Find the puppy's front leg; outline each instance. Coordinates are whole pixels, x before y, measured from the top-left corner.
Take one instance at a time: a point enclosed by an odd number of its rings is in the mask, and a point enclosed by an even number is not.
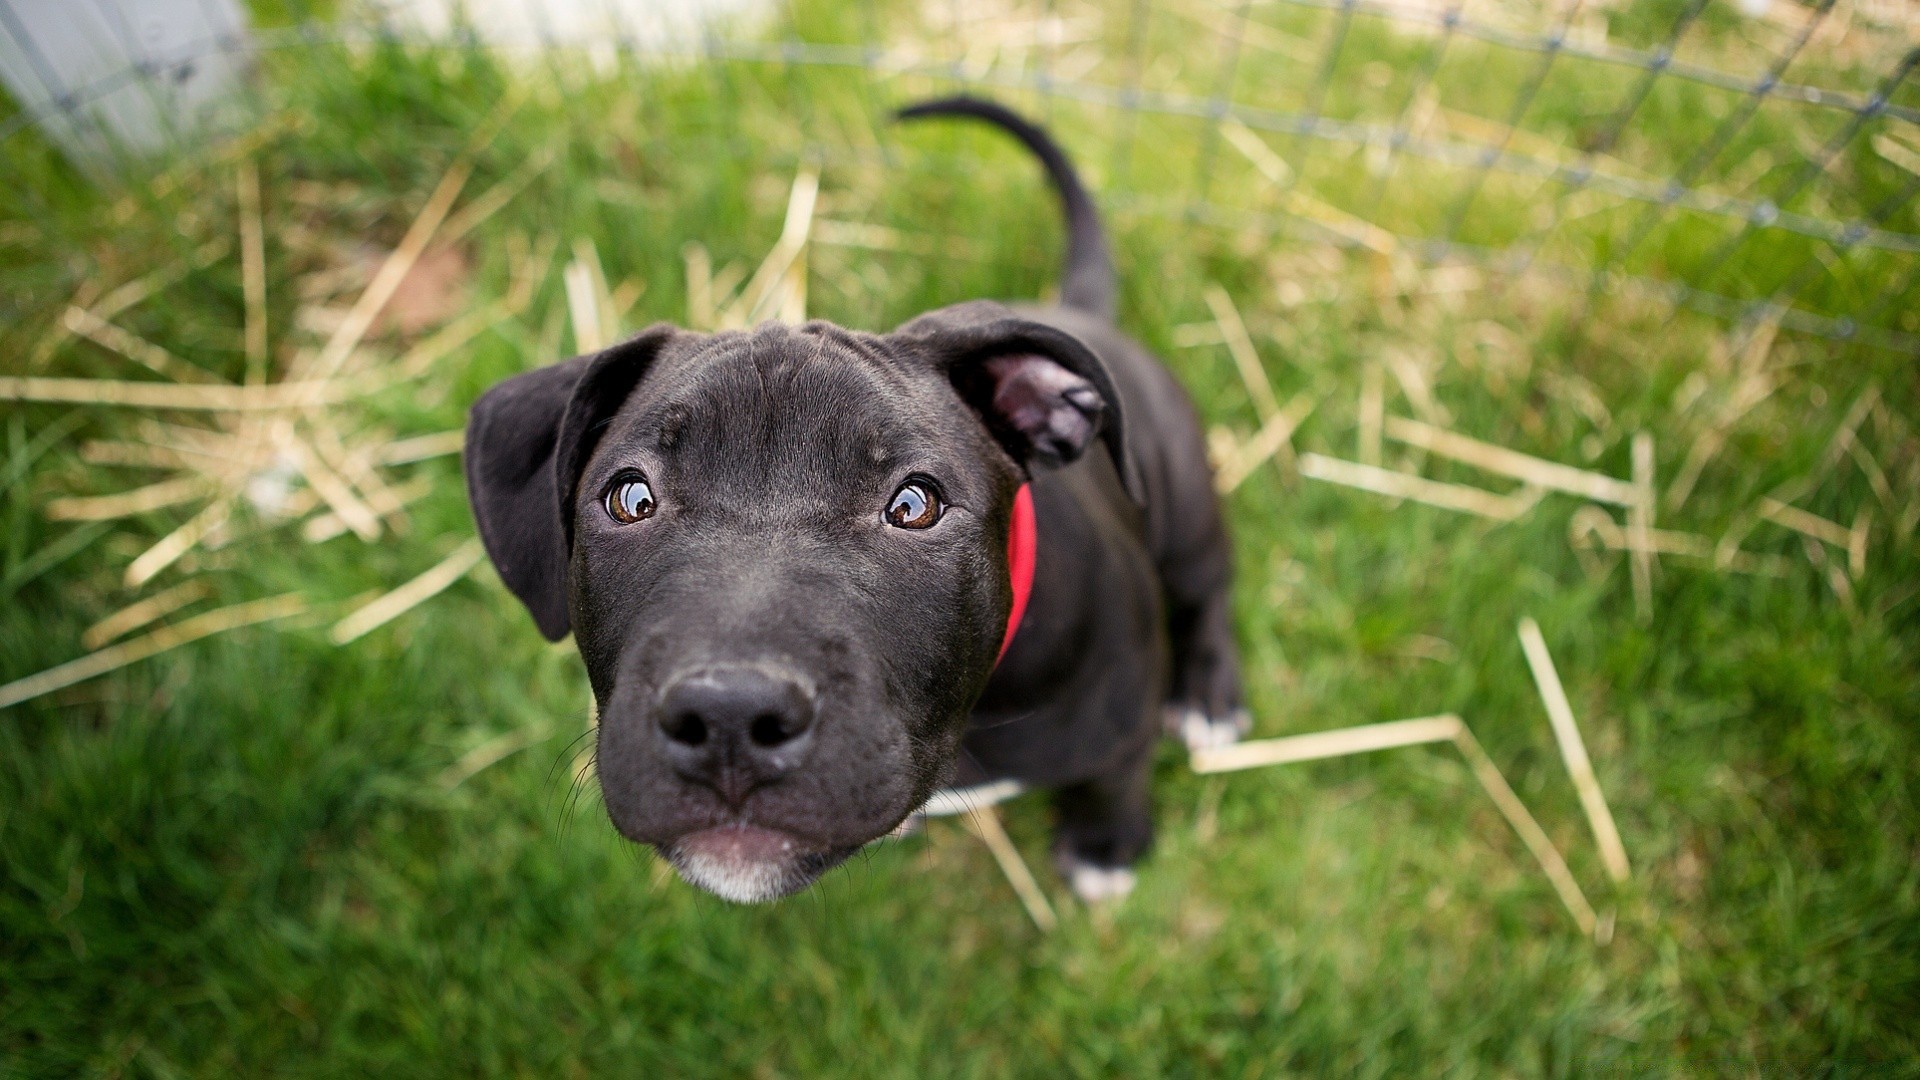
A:
[[[1174,651],[1174,684],[1165,716],[1169,732],[1180,737],[1191,751],[1232,744],[1249,733],[1252,719],[1244,705],[1238,650],[1232,628],[1229,590],[1223,583],[1195,603],[1182,603],[1177,596],[1171,605],[1170,620]]]
[[[1141,751],[1133,755],[1122,768],[1102,777],[1056,790],[1055,796],[1058,819],[1054,849],[1055,866],[1083,901],[1093,903],[1119,900],[1131,892],[1136,880],[1132,866],[1150,848],[1153,836],[1150,789],[1153,744],[1149,742]]]

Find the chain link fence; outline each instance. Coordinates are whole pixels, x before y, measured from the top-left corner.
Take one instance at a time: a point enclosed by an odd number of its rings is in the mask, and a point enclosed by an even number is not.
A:
[[[615,0],[389,0],[319,12],[296,0],[248,19],[224,0],[184,0],[159,34],[126,24],[111,0],[90,0],[96,35],[117,36],[69,76],[46,45],[87,20],[24,0],[0,0],[0,46],[16,110],[0,122],[0,147],[37,127],[80,156],[128,152],[229,98],[248,60],[287,50],[396,41],[432,48],[493,48],[610,71],[624,61],[834,70],[865,81],[876,112],[926,86],[991,93],[1043,112],[1068,134],[1117,214],[1171,215],[1198,225],[1302,231],[1428,265],[1463,262],[1602,294],[1631,290],[1724,319],[1908,352],[1920,349],[1914,297],[1920,282],[1920,95],[1911,77],[1920,60],[1920,5],[1907,0],[1785,0],[1511,3],[1500,0],[933,0],[921,6],[859,4],[853,24],[823,29],[795,9],[747,0],[661,5]],[[1225,185],[1219,178],[1237,170],[1261,173],[1264,183]]]

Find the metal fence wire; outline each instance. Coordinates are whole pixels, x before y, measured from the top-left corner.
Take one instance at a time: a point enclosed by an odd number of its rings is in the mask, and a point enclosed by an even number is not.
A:
[[[1063,129],[1116,214],[1168,215],[1196,225],[1308,232],[1341,245],[1401,252],[1426,265],[1463,262],[1602,294],[1635,291],[1747,327],[1773,321],[1787,331],[1920,353],[1920,227],[1914,201],[1920,189],[1920,3],[1915,0],[1614,0],[1103,0],[930,0],[909,6],[862,0],[859,39],[813,26],[792,0],[384,0],[313,12],[296,0],[250,21],[230,0],[141,0],[141,7],[180,9],[156,36],[127,21],[134,0],[80,0],[59,8],[34,0],[0,0],[0,59],[8,67],[15,112],[0,121],[0,148],[37,126],[68,147],[129,143],[129,100],[169,123],[195,84],[271,51],[384,42],[576,57],[599,69],[623,63],[688,63],[839,72],[867,82],[877,111],[915,91],[971,89],[1030,107]],[[89,22],[116,47],[98,48],[78,81],[47,51],[48,25]],[[1218,177],[1238,168],[1264,173],[1261,199],[1232,196]]]

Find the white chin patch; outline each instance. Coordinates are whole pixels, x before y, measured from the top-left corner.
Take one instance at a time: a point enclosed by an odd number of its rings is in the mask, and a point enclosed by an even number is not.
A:
[[[735,903],[757,903],[775,900],[807,885],[825,864],[790,835],[767,828],[743,824],[708,829],[684,836],[663,851],[686,882]]]
[[[672,860],[680,876],[688,883],[722,898],[737,903],[761,903],[780,898],[792,891],[796,874],[792,862],[784,860],[765,861],[744,859],[734,855],[717,855],[698,852],[680,852]]]

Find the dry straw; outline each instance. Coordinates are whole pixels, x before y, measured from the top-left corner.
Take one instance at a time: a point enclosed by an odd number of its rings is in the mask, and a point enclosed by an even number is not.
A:
[[[1645,432],[1636,432],[1631,442],[1631,464],[1633,476],[1633,500],[1627,507],[1628,531],[1631,581],[1637,617],[1644,623],[1652,618],[1652,579],[1654,567],[1654,551],[1650,535],[1653,523],[1654,503],[1654,447],[1652,435]]]
[[[1227,119],[1220,124],[1220,130],[1226,141],[1251,162],[1264,178],[1280,189],[1282,205],[1290,213],[1307,220],[1335,235],[1383,256],[1393,254],[1398,248],[1397,238],[1390,232],[1366,220],[1340,210],[1316,198],[1293,184],[1294,174],[1281,158],[1257,135],[1237,120]]]
[[[1846,550],[1852,546],[1852,534],[1848,528],[1774,498],[1767,497],[1760,500],[1759,511],[1762,518],[1818,541]]]
[[[126,634],[167,616],[211,594],[212,587],[203,579],[193,579],[148,598],[138,601],[110,614],[83,631],[80,640],[83,648],[96,650]]]
[[[1257,415],[1264,425],[1272,420],[1282,412],[1273,389],[1238,311],[1229,295],[1218,284],[1209,284],[1204,291],[1205,299],[1213,313],[1223,341],[1226,345],[1252,401]]]
[[[82,378],[0,377],[0,400],[116,406],[164,410],[214,412],[273,410],[319,407],[362,397],[370,387],[355,380],[310,380],[255,387],[220,385],[189,385]]]
[[[1034,923],[1043,932],[1051,932],[1057,927],[1058,919],[1052,906],[1023,858],[1003,828],[996,811],[989,807],[969,807],[964,818],[970,829],[988,849]]]
[[[764,318],[777,317],[790,322],[804,321],[805,291],[805,263],[803,258],[811,233],[819,190],[819,171],[808,165],[797,173],[791,186],[785,220],[780,237],[735,300],[717,314],[718,329],[748,328]]]
[[[547,736],[548,730],[544,724],[536,724],[504,733],[487,740],[468,751],[440,774],[439,782],[443,789],[450,791],[472,777],[512,755],[537,744]]]
[[[244,315],[243,335],[247,385],[259,385],[265,382],[270,357],[267,317],[265,246],[259,171],[255,159],[250,156],[241,159],[236,175],[236,192],[239,215],[238,227],[242,260]]]
[[[1646,530],[1643,542],[1658,554],[1705,560],[1716,560],[1716,569],[1770,576],[1781,576],[1786,572],[1787,563],[1779,557],[1729,549],[1723,562],[1717,560],[1715,541],[1701,534],[1655,528]],[[1585,553],[1597,546],[1615,552],[1629,551],[1632,545],[1626,529],[1616,522],[1603,507],[1590,504],[1575,511],[1569,522],[1569,539],[1577,551]]]
[[[138,588],[173,564],[227,522],[230,509],[225,501],[217,501],[210,504],[145,551],[130,564],[124,575],[125,585],[129,588]]]
[[[90,311],[70,306],[63,315],[62,322],[68,330],[141,365],[156,373],[179,382],[211,385],[220,381],[209,373],[174,356],[166,350],[111,323]]]
[[[395,440],[386,444],[376,451],[375,458],[378,464],[390,466],[417,462],[462,452],[464,444],[464,430],[453,430]]]
[[[1234,447],[1229,455],[1219,464],[1215,479],[1216,490],[1223,495],[1231,493],[1265,462],[1281,453],[1290,453],[1290,439],[1299,426],[1313,410],[1315,402],[1303,392],[1268,418],[1257,433],[1244,443]]]
[[[287,595],[220,608],[156,630],[122,644],[111,646],[39,673],[0,686],[0,708],[9,707],[98,676],[211,635],[247,626],[290,617],[304,610],[304,600],[296,594]]]
[[[1554,735],[1587,817],[1608,874],[1617,883],[1624,883],[1630,875],[1628,858],[1607,802],[1598,782],[1567,696],[1538,625],[1532,618],[1523,618],[1519,624],[1518,633],[1537,688],[1550,720]]]
[[[445,172],[397,247],[393,250],[328,341],[307,367],[307,374],[326,379],[336,374],[355,350],[431,242],[472,172],[474,156],[490,143],[524,98],[525,89],[508,93],[475,132]]]
[[[1538,502],[1545,489],[1525,486],[1511,495],[1503,495],[1473,487],[1437,481],[1388,469],[1308,453],[1300,455],[1298,467],[1302,476],[1395,498],[1406,499],[1441,508],[1474,514],[1500,521],[1512,520],[1524,514]]]
[[[1459,749],[1479,783],[1539,864],[1583,934],[1593,935],[1598,925],[1596,914],[1558,851],[1458,715],[1446,714],[1289,737],[1251,741],[1216,749],[1196,751],[1190,761],[1195,772],[1206,774],[1322,759],[1408,746],[1450,742]]]
[[[1596,501],[1622,506],[1632,506],[1643,497],[1641,490],[1633,484],[1597,473],[1560,464],[1478,440],[1419,421],[1400,417],[1386,417],[1384,429],[1387,436],[1405,444],[1499,475],[1506,476],[1536,487],[1577,495]]]
[[[389,622],[443,591],[471,571],[484,554],[479,541],[469,540],[464,542],[442,561],[410,581],[359,608],[338,622],[329,635],[335,644],[344,645]]]
[[[153,511],[196,500],[210,493],[209,485],[202,477],[184,476],[161,481],[125,492],[98,496],[74,496],[51,499],[43,509],[48,520],[111,520]]]

